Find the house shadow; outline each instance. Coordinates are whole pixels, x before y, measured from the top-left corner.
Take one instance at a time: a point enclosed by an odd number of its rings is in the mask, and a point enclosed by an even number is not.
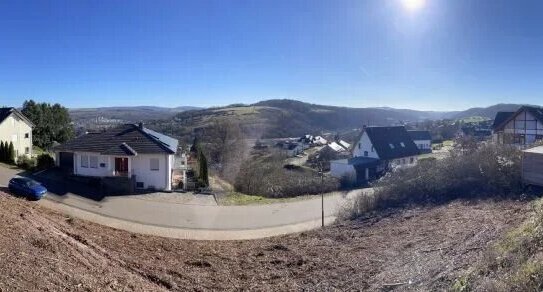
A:
[[[99,184],[91,181],[81,181],[75,180],[61,171],[60,169],[56,168],[46,170],[33,173],[26,171],[18,173],[17,175],[30,178],[40,183],[47,188],[49,193],[62,197],[68,194],[73,194],[78,196],[96,201],[102,201],[106,196],[105,192],[101,189]]]

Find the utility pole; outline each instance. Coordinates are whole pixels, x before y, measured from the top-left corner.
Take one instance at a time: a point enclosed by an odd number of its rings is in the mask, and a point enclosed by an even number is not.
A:
[[[321,178],[321,227],[324,227],[324,194],[323,190],[324,180],[324,172],[322,162],[319,162],[319,174]]]

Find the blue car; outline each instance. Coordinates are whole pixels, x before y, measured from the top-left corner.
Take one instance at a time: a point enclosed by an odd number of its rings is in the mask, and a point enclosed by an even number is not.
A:
[[[22,177],[15,177],[10,180],[8,187],[11,192],[18,195],[27,197],[28,198],[38,200],[45,196],[47,192],[47,189],[39,183],[31,179]]]

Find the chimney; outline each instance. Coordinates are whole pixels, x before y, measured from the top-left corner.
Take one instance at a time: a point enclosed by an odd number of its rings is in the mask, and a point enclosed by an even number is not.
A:
[[[143,122],[139,122],[138,125],[139,128],[142,129],[144,128],[144,123]]]

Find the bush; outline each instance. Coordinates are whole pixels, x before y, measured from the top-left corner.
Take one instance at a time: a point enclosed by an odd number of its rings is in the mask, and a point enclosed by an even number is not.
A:
[[[23,169],[27,170],[31,170],[35,168],[36,166],[36,160],[32,158],[28,158],[26,155],[22,155],[17,158],[17,166]]]
[[[37,169],[44,170],[44,169],[48,169],[54,167],[55,163],[54,159],[48,154],[44,153],[42,154],[40,154],[37,158]]]
[[[440,160],[420,160],[418,165],[411,168],[399,169],[386,175],[374,184],[375,189],[373,201],[373,208],[382,208],[395,207],[410,203],[439,202],[462,197],[485,196],[498,196],[510,194],[518,194],[522,191],[521,174],[521,152],[511,147],[492,145],[487,145],[471,152],[452,152],[450,157]],[[367,202],[360,203],[356,202],[352,210],[348,212],[347,216],[352,218],[360,216],[367,212]]]
[[[276,157],[267,159],[246,161],[242,166],[235,181],[234,186],[237,192],[253,195],[258,195],[271,198],[290,197],[334,191],[338,189],[339,185],[338,180],[326,176],[322,182],[321,177],[314,171],[304,168],[285,168],[281,159]]]

